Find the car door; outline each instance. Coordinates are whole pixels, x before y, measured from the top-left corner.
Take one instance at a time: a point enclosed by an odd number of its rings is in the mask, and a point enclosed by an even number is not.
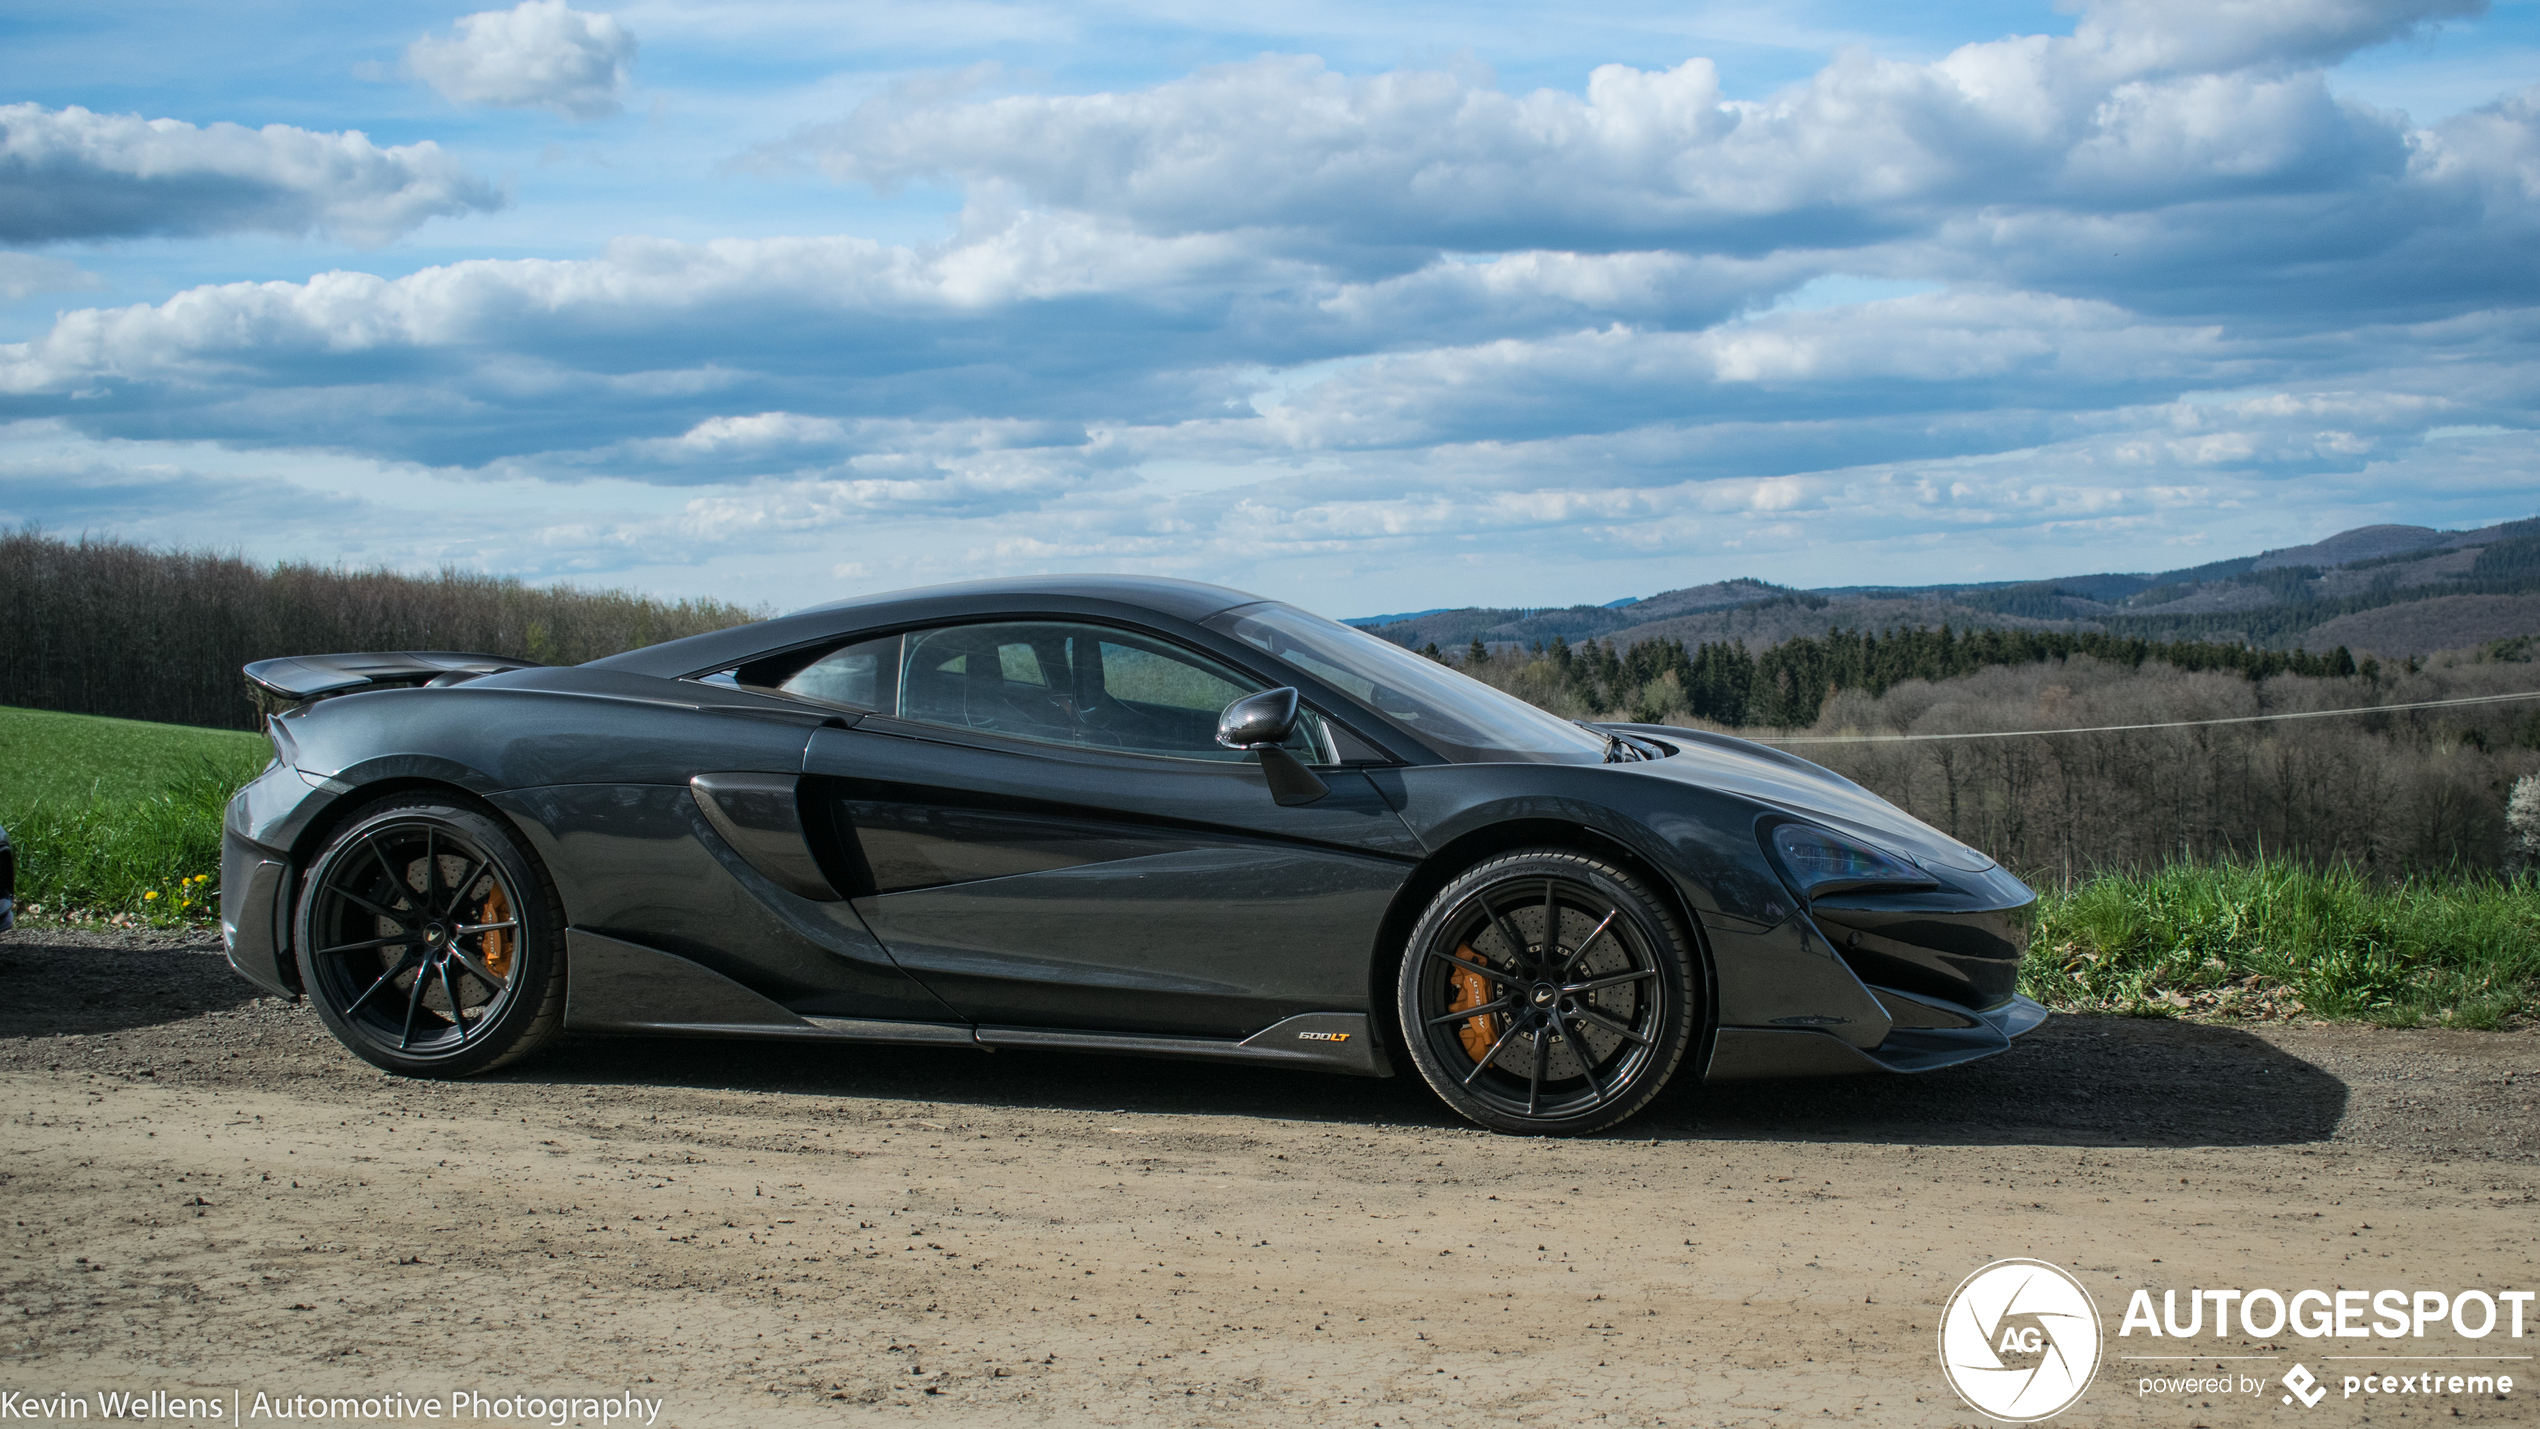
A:
[[[898,962],[964,1015],[986,1025],[1240,1037],[1298,1012],[1367,1010],[1369,961],[1381,918],[1421,850],[1366,774],[1332,762],[1332,731],[1315,715],[1303,720],[1295,749],[1331,786],[1328,796],[1298,808],[1274,803],[1256,757],[1216,746],[1213,735],[1223,704],[1266,687],[1265,681],[1149,633],[1073,620],[951,624],[841,649],[793,677],[796,692],[875,710],[853,728],[817,731],[806,755],[806,792],[828,821],[823,834],[856,885],[855,907]]]

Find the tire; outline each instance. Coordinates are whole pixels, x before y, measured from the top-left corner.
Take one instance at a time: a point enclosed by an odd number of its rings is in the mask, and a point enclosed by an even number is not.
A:
[[[293,931],[302,986],[329,1029],[350,1051],[385,1070],[411,1076],[453,1079],[525,1059],[552,1039],[562,1023],[565,983],[561,904],[545,871],[506,826],[489,814],[443,797],[410,795],[386,798],[359,810],[317,855],[304,878]]]
[[[1698,953],[1678,921],[1640,878],[1582,853],[1540,847],[1497,856],[1459,875],[1434,897],[1411,934],[1397,984],[1397,1010],[1405,1045],[1424,1080],[1453,1111],[1485,1127],[1514,1134],[1579,1135],[1612,1127],[1641,1110],[1665,1087],[1700,1032]]]

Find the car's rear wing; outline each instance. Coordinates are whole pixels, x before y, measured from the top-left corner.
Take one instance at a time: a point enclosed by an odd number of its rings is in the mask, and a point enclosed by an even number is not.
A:
[[[242,670],[260,707],[270,713],[331,696],[367,690],[425,685],[444,686],[507,670],[537,667],[538,662],[482,653],[445,651],[409,651],[325,654],[268,659],[247,664]]]

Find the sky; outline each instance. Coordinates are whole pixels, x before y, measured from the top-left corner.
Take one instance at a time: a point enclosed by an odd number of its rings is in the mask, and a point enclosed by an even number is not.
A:
[[[2540,0],[2083,0],[2083,4],[1429,3],[675,0],[216,7],[18,0],[0,14],[0,523],[327,564],[479,570],[777,607],[976,576],[1111,569],[1207,579],[1343,616],[1444,606],[1598,603],[1740,575],[1800,586],[2004,580],[2176,568],[2386,521],[2459,528],[2540,514]]]

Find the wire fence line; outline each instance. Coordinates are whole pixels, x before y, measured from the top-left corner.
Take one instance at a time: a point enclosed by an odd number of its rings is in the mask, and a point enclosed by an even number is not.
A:
[[[2303,711],[2191,720],[2026,730],[1947,733],[1783,736],[1740,736],[1769,745],[1892,743],[2002,739],[2044,736],[2139,731],[2253,723],[2279,720],[2312,719],[2491,704],[2540,699],[2540,691],[2533,691],[2327,710]]]

